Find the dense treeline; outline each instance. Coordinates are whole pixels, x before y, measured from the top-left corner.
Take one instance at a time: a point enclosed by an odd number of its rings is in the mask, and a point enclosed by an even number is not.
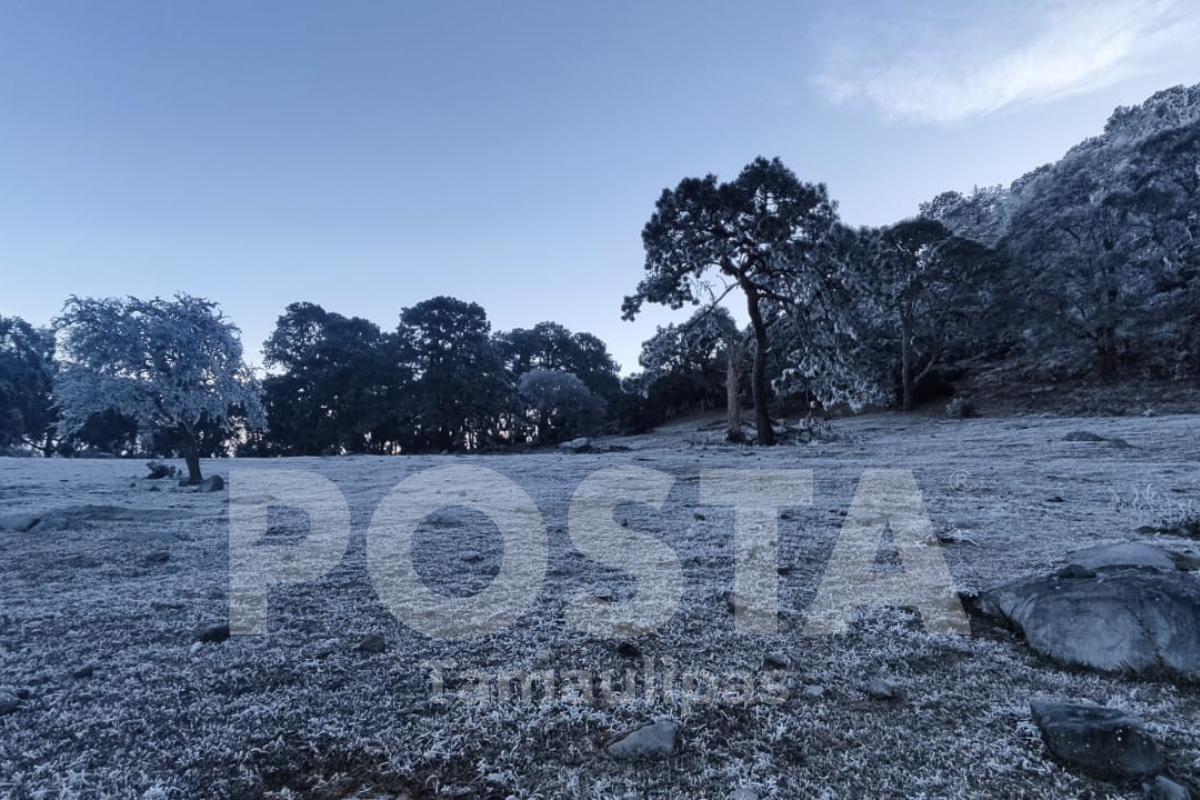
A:
[[[236,450],[247,455],[304,455],[448,452],[528,444],[549,444],[595,432],[607,424],[621,397],[618,367],[599,338],[550,322],[493,334],[482,306],[441,296],[401,310],[397,329],[387,332],[371,321],[340,315],[308,302],[288,305],[263,349],[268,373],[262,381],[239,372],[233,383],[253,391],[220,409],[172,399],[172,389],[190,374],[241,364],[241,348],[234,330],[210,302],[184,296],[173,301],[72,299],[57,329],[62,364],[56,359],[55,332],[39,330],[18,319],[0,319],[0,448],[35,448],[48,454],[94,453],[216,456]],[[206,346],[196,332],[207,328],[220,338],[219,347]],[[265,423],[244,424],[249,406],[264,413]],[[113,359],[121,343],[133,342],[121,364]],[[188,393],[188,398],[204,397],[208,384],[198,383]],[[59,434],[64,408],[74,423]],[[217,394],[217,403],[237,393],[228,388]],[[78,377],[90,378],[81,390]],[[148,399],[151,413],[142,413]]]
[[[606,410],[619,396],[618,368],[600,339],[550,322],[493,334],[482,306],[439,296],[403,310],[397,330],[387,333],[369,321],[341,316],[309,303],[290,304],[264,348],[267,366],[274,372],[262,383],[270,427],[254,444],[263,453],[293,455],[456,451],[536,442],[546,444],[594,431],[604,422]]]
[[[753,408],[759,442],[771,442],[770,413],[814,404],[911,408],[953,376],[968,375],[982,365],[1008,365],[1013,381],[1196,379],[1200,367],[1200,86],[1162,91],[1138,107],[1117,109],[1101,134],[1005,187],[945,193],[921,205],[919,216],[880,228],[854,228],[843,223],[824,185],[803,182],[779,160],[756,159],[731,181],[692,177],[663,192],[643,233],[647,273],[622,309],[632,319],[646,303],[700,307],[688,321],[660,328],[643,346],[640,371],[622,380],[602,340],[547,321],[528,329],[493,332],[483,307],[442,296],[403,309],[393,331],[304,302],[288,305],[264,348],[268,376],[260,382],[245,370],[235,330],[208,301],[182,296],[173,301],[72,300],[56,331],[39,330],[16,318],[0,318],[0,450],[215,455],[237,448],[258,455],[444,452],[548,444],[606,429],[641,430],[687,411],[726,407],[731,436],[742,437],[741,408]],[[742,328],[720,303],[732,295],[743,299],[749,324]]]

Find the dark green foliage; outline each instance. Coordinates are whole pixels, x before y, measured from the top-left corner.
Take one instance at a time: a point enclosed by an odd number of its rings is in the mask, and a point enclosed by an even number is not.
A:
[[[397,408],[401,400],[400,391],[412,373],[400,360],[396,336],[385,334],[373,323],[359,318],[347,318],[310,303],[296,303],[289,305],[263,350],[269,367],[285,370],[264,381],[265,403],[272,423],[265,442],[269,450],[294,455],[315,455],[335,453],[388,453],[399,447]]]
[[[540,322],[531,329],[517,329],[496,334],[495,339],[497,350],[508,372],[515,379],[535,369],[563,371],[572,373],[594,394],[608,403],[614,402],[620,393],[617,364],[613,360],[603,341],[589,333],[573,333],[558,323]]]
[[[0,449],[23,446],[49,448],[55,416],[52,406],[51,394],[55,369],[54,354],[54,338],[52,332],[35,328],[20,318],[0,318]]]
[[[413,376],[412,390],[401,407],[401,418],[409,429],[412,447],[423,450],[445,451],[477,449],[498,443],[502,439],[503,413],[512,390],[498,351],[490,335],[490,326],[483,308],[477,304],[440,296],[403,310],[397,334],[400,360]]]
[[[594,432],[603,420],[606,406],[605,401],[596,395],[573,373],[558,370],[534,369],[522,375],[518,385],[519,396],[527,408],[536,426],[536,439],[539,444],[550,444],[568,440]]]
[[[345,453],[403,453],[472,450],[531,441],[535,436],[549,442],[568,430],[593,430],[610,399],[615,404],[621,398],[616,366],[600,339],[550,322],[493,335],[483,307],[449,297],[436,297],[403,310],[396,333],[383,332],[371,322],[330,312],[310,302],[289,304],[264,348],[267,364],[275,372],[264,381],[265,401],[272,425],[264,436],[253,436],[240,448],[243,454],[315,455]],[[517,391],[523,374],[545,369],[581,382],[588,401],[553,424],[539,424],[543,410]]]

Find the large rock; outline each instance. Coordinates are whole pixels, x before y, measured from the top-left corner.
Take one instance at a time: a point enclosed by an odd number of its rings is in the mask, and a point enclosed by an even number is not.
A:
[[[887,701],[894,701],[900,699],[902,693],[896,686],[880,678],[874,678],[869,680],[861,687],[863,692],[869,697],[876,700]]]
[[[0,531],[7,532],[23,533],[31,530],[41,522],[41,517],[29,514],[11,514],[9,515],[0,516]]]
[[[176,477],[178,473],[178,469],[174,466],[153,460],[146,464],[149,474],[145,477],[150,480],[159,480]]]
[[[199,633],[197,641],[201,643],[210,643],[219,644],[227,641],[230,637],[230,626],[226,623],[218,623],[207,626]]]
[[[190,512],[174,509],[142,509],[105,505],[79,505],[49,511],[39,514],[17,514],[0,517],[0,531],[25,532],[35,530],[39,532],[74,529],[89,524],[109,522],[161,522],[191,516]]]
[[[1119,449],[1125,449],[1131,446],[1123,439],[1112,437],[1105,437],[1090,431],[1084,430],[1078,430],[1068,433],[1063,437],[1063,441],[1070,442],[1077,442],[1098,443],[1107,442]]]
[[[1035,701],[1030,703],[1032,716],[1050,753],[1066,765],[1097,777],[1112,779],[1146,778],[1163,770],[1163,760],[1155,742],[1145,731],[1139,720],[1123,711],[1095,706]]]
[[[659,721],[638,729],[608,746],[607,751],[613,757],[625,759],[667,758],[674,752],[678,727],[674,721]]]
[[[214,475],[199,482],[196,486],[197,491],[202,492],[215,492],[224,490],[226,484],[220,475]]]
[[[1173,781],[1162,776],[1158,776],[1153,783],[1146,785],[1145,796],[1147,800],[1190,800],[1191,796],[1187,788]]]
[[[1005,619],[1022,633],[1030,647],[1043,656],[1065,663],[1110,672],[1154,673],[1189,679],[1200,679],[1200,581],[1182,572],[1160,573],[1120,570],[1078,579],[1054,577],[1024,579],[986,591],[980,597],[979,609],[985,614]]]
[[[560,443],[557,447],[561,450],[579,453],[590,451],[592,443],[590,439],[586,437],[581,437],[572,440]]]
[[[1165,571],[1172,571],[1181,567],[1179,554],[1172,553],[1159,547],[1141,542],[1127,542],[1119,544],[1099,546],[1073,552],[1067,558],[1067,567],[1077,567],[1094,572],[1123,568],[1135,568]]]
[[[360,642],[356,649],[360,652],[368,654],[377,654],[385,652],[387,648],[387,642],[386,638],[380,635],[369,635]]]

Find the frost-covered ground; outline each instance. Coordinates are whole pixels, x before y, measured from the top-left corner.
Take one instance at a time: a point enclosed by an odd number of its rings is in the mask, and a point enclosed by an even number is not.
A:
[[[971,541],[942,546],[958,588],[966,593],[1026,574],[1047,572],[1068,549],[1134,539],[1200,550],[1195,540],[1135,533],[1139,527],[1200,497],[1200,416],[1079,420],[1027,417],[953,422],[878,414],[836,423],[841,440],[763,451],[720,443],[719,435],[682,422],[654,435],[606,441],[631,448],[622,452],[509,456],[309,459],[208,463],[207,472],[286,467],[318,471],[334,481],[349,500],[354,532],[342,563],[318,581],[271,591],[270,633],[197,646],[198,632],[228,616],[228,494],[200,494],[144,479],[140,462],[0,459],[0,515],[98,504],[173,512],[160,520],[71,522],[0,534],[0,688],[24,697],[16,711],[0,716],[0,797],[124,798],[723,797],[742,787],[766,797],[861,798],[1137,798],[1142,789],[1081,778],[1050,761],[1028,715],[1030,698],[1088,701],[1126,708],[1142,717],[1164,750],[1172,777],[1200,791],[1200,688],[1083,673],[1041,662],[1008,632],[977,622],[973,637],[926,635],[914,614],[900,610],[868,611],[845,636],[805,637],[799,633],[862,470],[871,466],[913,469],[936,530]],[[366,525],[384,495],[404,477],[429,466],[462,462],[485,465],[516,481],[538,503],[550,535],[550,569],[538,601],[515,627],[480,641],[442,642],[411,632],[387,613],[366,575]],[[622,506],[617,518],[670,544],[682,562],[686,584],[682,604],[668,625],[630,645],[576,633],[562,621],[563,608],[579,588],[620,600],[637,590],[631,578],[574,553],[567,536],[567,506],[577,485],[597,468],[628,464],[663,470],[678,478],[661,513],[644,506]],[[779,634],[740,636],[722,594],[733,587],[733,510],[697,505],[700,468],[814,469],[814,505],[788,509],[780,523]],[[653,661],[656,680],[707,669],[727,688],[741,671],[764,688],[767,653],[785,656],[787,700],[771,685],[749,704],[695,702],[686,711],[678,701],[583,702],[568,690],[547,702],[536,683],[531,698],[478,703],[459,698],[467,670],[618,672]],[[457,506],[430,517],[417,535],[413,560],[430,587],[458,596],[483,590],[501,561],[500,537],[484,516]],[[665,717],[680,721],[679,747],[667,761],[631,762],[610,759],[605,745],[639,725]],[[303,515],[279,511],[269,540],[300,542],[307,526]],[[862,691],[863,681],[878,675],[903,690],[898,702],[876,700]],[[452,660],[440,703],[433,697],[428,660]],[[1131,446],[1062,440],[1077,429],[1123,439]],[[381,654],[357,649],[371,634],[385,637]]]

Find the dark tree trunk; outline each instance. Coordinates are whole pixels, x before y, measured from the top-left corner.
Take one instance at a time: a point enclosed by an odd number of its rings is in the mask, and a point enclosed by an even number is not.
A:
[[[1097,354],[1100,378],[1105,381],[1112,381],[1117,375],[1117,360],[1116,333],[1114,328],[1110,326],[1104,326],[1097,331]]]
[[[181,450],[188,472],[188,483],[197,484],[201,482],[202,478],[200,466],[200,460],[199,447],[194,429],[190,425],[180,424],[179,431],[182,439]]]
[[[741,440],[741,404],[740,389],[741,367],[741,342],[737,332],[733,331],[730,335],[726,346],[727,354],[727,371],[726,378],[727,400],[727,436],[731,442]]]
[[[188,472],[188,479],[189,483],[196,484],[200,483],[202,479],[199,456],[193,452],[185,456],[185,461]]]
[[[766,358],[769,345],[766,326],[760,310],[758,292],[754,285],[748,282],[743,282],[742,286],[747,298],[748,310],[756,342],[752,374],[752,391],[757,432],[757,444],[765,446],[775,445],[776,441],[769,413],[769,392],[766,373]]]
[[[906,315],[902,314],[901,321],[901,355],[902,411],[909,412],[913,409],[914,389],[911,337],[911,331],[912,327]]]

